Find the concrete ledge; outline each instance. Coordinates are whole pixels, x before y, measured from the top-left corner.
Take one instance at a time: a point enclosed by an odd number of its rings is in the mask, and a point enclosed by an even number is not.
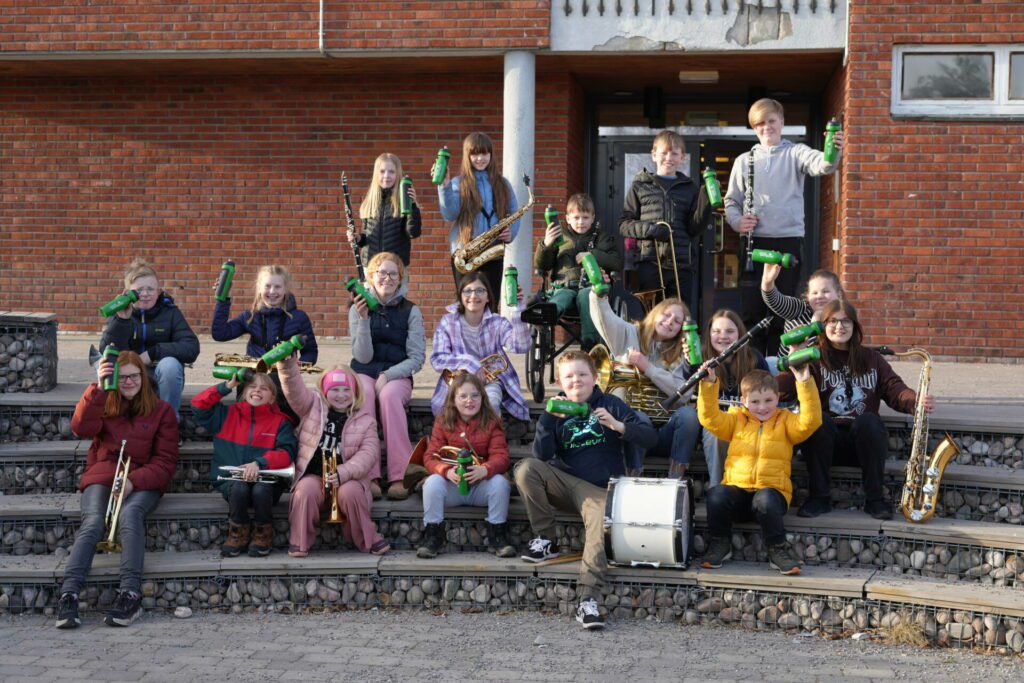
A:
[[[914,524],[901,520],[886,521],[882,523],[881,530],[884,535],[894,538],[906,538],[941,543],[953,543],[971,545],[984,545],[999,548],[1024,549],[1024,529],[1019,526],[945,518],[933,518],[923,524]]]
[[[919,577],[912,579],[897,577],[878,572],[865,583],[865,597],[869,599],[925,604],[959,610],[988,612],[992,611],[1006,616],[1024,617],[1024,593],[1017,591],[1007,591],[988,586],[973,584],[952,584],[938,580]]]

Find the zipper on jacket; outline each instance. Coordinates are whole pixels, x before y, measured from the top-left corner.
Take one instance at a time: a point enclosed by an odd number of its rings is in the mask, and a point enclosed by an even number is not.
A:
[[[755,443],[755,455],[754,478],[752,483],[756,484],[758,478],[761,461],[762,460],[761,453],[760,443],[763,431],[764,423],[759,421],[759,425]]]
[[[256,416],[256,409],[254,406],[250,405],[251,416],[248,440],[248,446],[252,446],[253,442],[253,438],[255,426]]]
[[[142,334],[142,344],[141,348],[145,353],[146,347],[147,330],[146,319],[146,311],[142,310],[140,318],[141,318]]]

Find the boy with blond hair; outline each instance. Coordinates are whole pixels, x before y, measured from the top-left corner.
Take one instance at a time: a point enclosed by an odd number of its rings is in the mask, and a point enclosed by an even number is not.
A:
[[[704,568],[718,568],[732,556],[731,534],[733,521],[746,521],[753,517],[760,525],[770,565],[785,575],[800,573],[800,561],[786,540],[784,517],[792,497],[791,466],[793,447],[809,438],[823,422],[817,387],[806,366],[793,368],[800,408],[799,414],[778,407],[779,393],[776,379],[764,370],[753,370],[740,381],[742,407],[733,407],[725,414],[718,408],[719,386],[713,367],[699,386],[698,415],[701,425],[720,439],[729,443],[721,484],[708,490],[706,501],[710,540],[702,562]]]
[[[555,543],[555,511],[580,513],[586,529],[579,583],[580,600],[576,613],[577,621],[586,629],[602,628],[605,624],[598,605],[607,570],[607,559],[604,546],[604,524],[605,502],[608,480],[624,474],[624,443],[631,442],[650,449],[657,443],[657,432],[651,425],[641,423],[633,410],[617,397],[604,393],[595,386],[595,366],[590,356],[578,350],[570,350],[559,357],[557,363],[558,377],[565,399],[588,406],[585,416],[566,416],[549,412],[543,413],[537,423],[532,457],[521,460],[515,468],[515,480],[535,535],[523,559],[529,562],[541,562],[558,557],[561,553]]]

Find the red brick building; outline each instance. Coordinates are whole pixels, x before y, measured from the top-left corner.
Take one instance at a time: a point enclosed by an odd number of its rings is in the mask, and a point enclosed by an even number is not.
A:
[[[604,225],[615,224],[627,180],[662,125],[678,128],[688,141],[692,171],[711,162],[725,179],[731,159],[754,143],[744,115],[751,99],[768,94],[787,104],[787,136],[819,145],[826,120],[840,116],[849,140],[838,176],[807,184],[807,266],[838,267],[874,343],[923,345],[942,358],[1024,359],[1024,288],[1019,272],[1024,265],[1024,5],[1013,1],[865,0],[692,0],[349,2],[162,2],[0,2],[0,308],[56,310],[64,330],[99,330],[98,305],[117,292],[123,265],[136,253],[150,258],[197,330],[207,332],[212,309],[210,288],[225,257],[238,262],[237,302],[260,264],[281,261],[293,271],[299,301],[322,336],[346,334],[344,279],[355,272],[344,229],[339,177],[346,170],[357,206],[368,183],[373,160],[383,150],[397,153],[420,192],[425,235],[414,243],[412,299],[424,305],[429,334],[451,292],[446,236],[427,172],[440,145],[458,149],[466,133],[480,129],[494,137],[507,178],[532,174],[539,209],[581,189],[593,193]],[[703,254],[704,308],[733,301],[735,237],[727,233],[723,253],[716,254],[710,230]],[[521,265],[533,249],[524,229],[509,258]]]

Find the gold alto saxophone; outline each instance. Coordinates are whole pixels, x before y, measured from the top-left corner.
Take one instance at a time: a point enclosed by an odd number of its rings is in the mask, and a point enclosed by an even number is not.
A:
[[[898,357],[919,357],[923,360],[915,407],[911,453],[906,468],[906,478],[901,498],[900,509],[907,520],[914,523],[923,523],[933,516],[936,510],[941,479],[948,462],[961,451],[948,432],[929,457],[928,450],[928,417],[924,407],[924,400],[930,384],[931,363],[929,354],[924,349],[912,348],[905,352],[893,354]]]
[[[484,264],[494,259],[503,257],[505,247],[504,243],[493,244],[502,230],[516,221],[527,211],[531,208],[535,201],[528,174],[524,175],[523,179],[528,192],[528,201],[514,212],[458,249],[453,254],[453,262],[457,271],[461,274],[465,274],[476,271]]]

